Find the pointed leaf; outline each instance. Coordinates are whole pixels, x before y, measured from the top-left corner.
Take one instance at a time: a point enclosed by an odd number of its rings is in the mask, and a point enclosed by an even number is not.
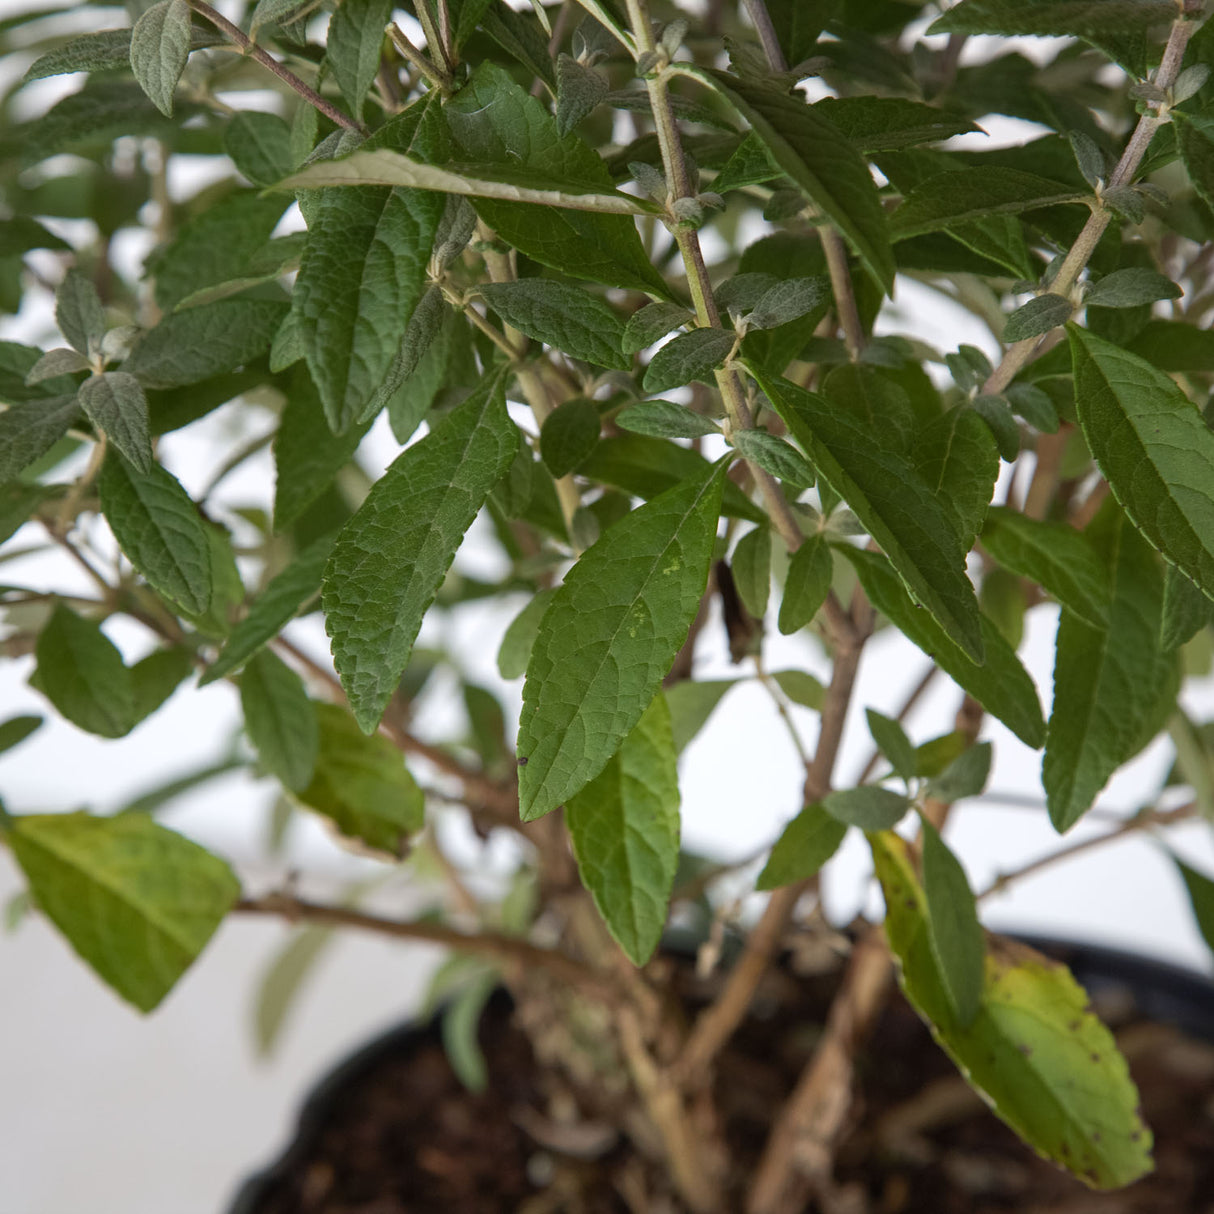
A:
[[[39,635],[35,651],[37,662],[33,683],[68,721],[85,731],[106,738],[122,737],[133,727],[136,717],[134,693],[130,675],[118,650],[94,622],[78,616],[62,603],[57,602],[51,616]]]
[[[575,357],[599,366],[623,370],[630,369],[631,360],[620,351],[624,327],[616,312],[605,301],[581,288],[548,279],[531,278],[507,283],[484,283],[479,289],[488,303],[504,321],[526,335]]]
[[[769,598],[771,582],[771,534],[769,528],[760,526],[749,531],[737,542],[732,561],[732,571],[737,591],[747,612],[756,620],[761,621],[765,615]]]
[[[911,801],[908,796],[874,785],[866,785],[830,793],[821,802],[823,808],[838,821],[869,831],[890,829],[902,819],[911,806]]]
[[[787,826],[772,848],[767,862],[756,881],[756,890],[769,890],[803,881],[814,876],[837,851],[848,831],[848,826],[830,814],[819,804],[814,804],[801,811]]]
[[[308,365],[323,401],[330,428],[339,435],[364,418],[368,403],[387,375],[413,312],[427,287],[427,266],[446,203],[441,196],[422,190],[363,187],[325,190],[312,197],[308,210],[308,237],[291,305],[299,325]],[[428,94],[380,129],[366,147],[412,152],[424,157],[441,153],[443,138],[438,110]],[[311,167],[317,170],[338,162],[320,161]],[[359,154],[374,156],[384,151],[370,150]]]
[[[25,468],[39,459],[65,435],[81,411],[74,392],[68,395],[49,398],[41,397],[12,404],[0,413],[0,485],[14,480]]]
[[[992,938],[987,952],[981,1000],[974,1021],[966,1028],[955,1016],[932,949],[926,899],[911,866],[906,842],[889,833],[869,837],[887,908],[885,932],[899,965],[902,988],[969,1083],[984,1095],[998,1116],[1039,1153],[1066,1168],[1093,1188],[1116,1188],[1130,1183],[1150,1170],[1150,1135],[1137,1111],[1138,1094],[1110,1032],[1092,1013],[1087,995],[1065,968],[1018,943]]]
[[[1000,214],[1008,214],[1060,204],[1085,202],[1089,196],[1071,186],[1016,169],[997,166],[984,166],[940,173],[929,177],[911,190],[889,220],[892,237],[899,240]]]
[[[191,25],[190,10],[187,0],[160,0],[144,11],[132,29],[130,47],[130,63],[136,79],[153,104],[166,116],[172,116],[175,87],[185,68],[191,45]]]
[[[657,351],[646,370],[643,381],[644,390],[648,393],[659,393],[698,380],[710,384],[714,382],[712,371],[721,365],[733,349],[737,338],[732,329],[697,328],[685,333],[681,333]]]
[[[1214,881],[1177,858],[1172,857],[1185,884],[1196,924],[1205,943],[1214,953]]]
[[[262,649],[247,662],[240,679],[241,700],[246,729],[262,765],[289,789],[301,790],[311,782],[318,752],[318,728],[316,715],[299,676],[270,651]]]
[[[623,354],[630,356],[649,346],[674,329],[690,323],[694,317],[681,305],[663,302],[655,302],[642,307],[631,316],[626,323],[622,343]]]
[[[593,401],[582,396],[562,403],[545,419],[540,436],[540,448],[543,461],[554,477],[562,477],[576,470],[591,453],[599,440],[601,423],[598,410]]]
[[[939,773],[929,780],[926,791],[929,796],[947,804],[951,804],[965,798],[979,795],[987,785],[994,751],[990,742],[982,742],[968,746]]]
[[[665,687],[663,692],[671,713],[673,738],[676,752],[681,753],[703,727],[722,698],[739,681],[731,679],[701,681],[683,680]]]
[[[787,636],[811,623],[825,601],[833,576],[833,561],[829,545],[824,534],[819,532],[806,538],[790,559],[778,619],[779,631]]]
[[[863,153],[896,150],[920,144],[941,141],[956,135],[982,130],[978,126],[957,114],[926,104],[897,97],[867,96],[827,98],[814,104],[815,110],[826,118]]]
[[[911,452],[913,463],[935,497],[951,518],[962,549],[968,551],[983,524],[999,472],[999,453],[990,427],[971,409],[955,407],[915,433]]]
[[[1182,289],[1170,279],[1154,270],[1143,267],[1127,267],[1112,272],[1099,279],[1089,287],[1084,296],[1084,304],[1118,308],[1128,308],[1152,303],[1158,300],[1179,298],[1183,293]]]
[[[878,282],[891,291],[895,270],[884,211],[867,165],[846,137],[816,108],[766,82],[745,81],[725,72],[695,68],[679,63],[675,69],[716,87],[753,127],[778,165],[840,230]]]
[[[825,689],[819,680],[807,672],[799,670],[774,671],[772,677],[784,694],[793,702],[819,712],[824,704]]]
[[[889,558],[913,594],[974,661],[982,661],[984,647],[976,596],[965,572],[965,551],[960,545],[952,519],[908,459],[884,434],[874,435],[860,417],[788,381],[769,376],[752,365],[751,372],[794,437],[806,451],[820,476],[844,499]]]
[[[896,774],[906,782],[915,777],[917,764],[915,749],[899,722],[870,708],[866,710],[866,718],[869,730],[875,743]]]
[[[960,1027],[970,1028],[981,1005],[985,973],[985,939],[977,915],[975,899],[963,868],[931,822],[924,817],[920,819],[923,835],[923,893],[927,909],[928,937],[951,1008]]]
[[[638,508],[607,530],[570,570],[548,607],[528,665],[518,742],[521,814],[525,821],[541,817],[573,796],[600,772],[650,704],[690,628],[706,584],[720,507],[725,464],[705,465],[704,471]]]
[[[615,418],[616,424],[623,430],[659,438],[695,438],[720,433],[719,427],[711,420],[685,406],[665,401],[656,400],[642,402],[622,410]]]
[[[670,711],[659,693],[598,776],[568,802],[565,819],[583,883],[591,893],[608,929],[635,965],[644,965],[656,949],[665,926],[670,896],[678,864],[680,832],[677,757],[672,738]]]
[[[422,440],[398,456],[340,533],[326,569],[322,601],[336,666],[355,716],[366,733],[375,729],[405,667],[424,614],[435,598],[463,536],[496,483],[506,474],[518,448],[518,433],[507,413],[500,377],[491,378]]]
[[[557,90],[556,121],[559,134],[563,137],[569,133],[603,101],[609,91],[609,83],[602,73],[580,63],[562,52],[558,57],[556,66]]]
[[[276,114],[242,110],[233,115],[224,128],[224,150],[236,165],[237,170],[255,186],[266,187],[272,186],[290,173],[297,166],[291,145],[291,131],[285,120]]]
[[[424,820],[424,798],[391,741],[376,733],[366,737],[350,713],[331,704],[313,703],[320,736],[313,777],[307,787],[297,795],[300,802],[332,820],[342,834],[361,841],[378,850],[398,857],[403,855],[410,836],[422,827]]]
[[[121,372],[105,372],[91,377],[80,388],[77,400],[95,426],[104,433],[119,453],[142,475],[148,475],[154,466],[149,433],[148,406],[142,387],[134,376]]]
[[[1071,316],[1073,308],[1070,300],[1056,294],[1045,294],[1032,299],[1009,315],[1003,330],[1002,339],[1005,343],[1012,343],[1041,335],[1065,323]]]
[[[748,460],[778,479],[798,490],[812,486],[815,480],[814,470],[805,457],[789,443],[764,430],[758,429],[739,429],[734,431],[731,437],[734,446]]]
[[[342,0],[330,20],[326,40],[326,61],[355,118],[361,115],[364,99],[379,70],[385,38],[385,29],[391,18],[394,5],[392,0]]]
[[[1077,414],[1088,446],[1118,501],[1143,535],[1214,600],[1214,437],[1199,412],[1172,380],[1142,359],[1076,326],[1070,326]]]
[[[78,954],[121,996],[146,1013],[157,1006],[199,954],[240,893],[239,885],[227,863],[144,814],[126,814],[105,818],[73,813],[23,816],[12,820],[5,837],[27,878],[37,906],[57,926]]]
[[[982,532],[983,545],[997,561],[1011,571],[1034,581],[1064,606],[1094,628],[1105,627],[1109,618],[1109,573],[1089,539],[1066,524],[1038,521],[1006,507],[991,507]]]
[[[187,646],[179,646],[154,650],[130,668],[130,673],[135,706],[135,721],[142,721],[158,709],[194,670],[194,654]]]
[[[204,615],[211,602],[212,576],[209,540],[195,505],[178,481],[162,467],[154,463],[148,473],[139,472],[118,455],[111,453],[103,465],[98,484],[102,509],[120,547],[135,568],[159,594],[192,615]]]
[[[318,962],[335,936],[335,930],[329,926],[307,925],[295,930],[287,943],[261,977],[255,998],[254,1023],[254,1036],[258,1052],[262,1056],[269,1057],[276,1047],[289,1011],[308,975],[314,972]]]
[[[1163,651],[1160,645],[1163,581],[1154,553],[1115,508],[1107,509],[1088,530],[1100,528],[1101,554],[1112,570],[1112,589],[1107,628],[1095,628],[1064,609],[1057,628],[1054,697],[1042,770],[1042,780],[1053,825],[1062,834],[1082,816],[1115,770],[1141,749],[1164,723],[1178,680],[1175,654]]]
[[[98,349],[107,327],[103,308],[95,287],[92,282],[74,269],[68,271],[56,293],[55,308],[55,319],[60,331],[71,346],[83,355],[90,356]]]
[[[44,718],[34,715],[20,715],[9,718],[0,724],[0,755],[20,744],[43,724]]]
[[[232,631],[216,659],[198,680],[200,688],[236,670],[278,633],[297,614],[301,607],[320,593],[322,573],[336,536],[329,534],[313,542],[273,579],[251,606],[248,614]]]
[[[839,551],[852,563],[870,600],[905,636],[935,660],[944,671],[1027,744],[1037,749],[1045,742],[1045,724],[1034,683],[1006,641],[985,617],[981,617],[981,633],[986,659],[981,667],[971,660],[952,637],[931,616],[915,606],[887,559],[875,553],[842,546]]]
[[[1179,648],[1193,638],[1201,628],[1214,621],[1214,604],[1175,566],[1169,565],[1165,572],[1164,598],[1160,629],[1160,646],[1165,652]]]
[[[56,348],[48,351],[43,355],[25,377],[25,385],[32,386],[62,375],[72,375],[90,368],[90,362],[75,350],[67,348]]]

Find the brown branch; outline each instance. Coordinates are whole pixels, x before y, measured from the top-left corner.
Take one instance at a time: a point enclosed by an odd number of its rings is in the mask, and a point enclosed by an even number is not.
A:
[[[337,125],[353,132],[365,133],[365,128],[329,102],[257,44],[237,26],[203,0],[188,0],[191,8],[213,25],[244,53],[263,66]]]
[[[860,317],[853,283],[847,261],[847,251],[842,238],[834,227],[824,226],[819,229],[819,237],[825,256],[835,304],[835,311],[844,336],[845,345],[851,361],[857,361],[864,348],[867,340]]]
[[[233,908],[240,913],[277,917],[292,921],[358,928],[401,939],[437,944],[497,961],[518,964],[525,968],[542,969],[572,986],[593,990],[596,996],[613,1003],[618,999],[616,985],[609,977],[556,950],[539,947],[521,938],[492,932],[465,933],[440,923],[403,921],[384,918],[350,908],[317,904],[279,892],[259,898],[241,898]]]

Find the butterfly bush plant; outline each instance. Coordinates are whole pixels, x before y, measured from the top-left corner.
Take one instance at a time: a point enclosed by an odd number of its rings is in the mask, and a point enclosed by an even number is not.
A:
[[[576,0],[512,8],[499,0],[268,0],[216,10],[202,0],[134,1],[10,15],[0,37],[21,65],[4,103],[0,290],[6,312],[53,303],[60,342],[0,345],[0,520],[5,655],[60,717],[101,739],[127,736],[182,686],[229,682],[244,712],[244,762],[388,866],[424,852],[451,881],[450,912],[409,921],[241,882],[229,863],[157,821],[155,799],[113,816],[8,804],[0,837],[28,884],[28,900],[117,993],[145,1012],[157,1006],[230,912],[441,942],[489,964],[514,992],[580,1024],[597,1008],[594,1050],[550,1033],[549,1062],[612,1090],[617,1115],[656,1151],[680,1209],[779,1214],[825,1184],[849,1117],[853,1061],[896,978],[965,1077],[1029,1145],[1097,1189],[1125,1185],[1151,1169],[1150,1141],[1123,1058],[1066,969],[982,929],[965,867],[942,837],[953,804],[984,791],[992,720],[1041,754],[1042,811],[1063,837],[1115,772],[1161,733],[1172,738],[1180,797],[1160,796],[1100,839],[1214,813],[1212,728],[1180,710],[1182,679],[1208,672],[1214,584],[1214,333],[1214,85],[1207,84],[1214,32],[1197,0],[751,0],[680,6],[660,0]],[[660,943],[671,916],[702,906],[722,870],[680,853],[679,755],[731,682],[702,679],[702,651],[725,622],[737,679],[757,679],[777,703],[802,767],[756,883],[764,893],[706,1007],[680,1017]],[[852,924],[836,1004],[755,1165],[742,1174],[713,1114],[715,1066],[785,944],[817,928],[819,872],[850,834],[866,844],[885,903],[884,922]],[[917,746],[897,719],[852,700],[867,642],[880,629],[898,630],[957,691],[957,713]],[[498,666],[522,687],[516,742],[513,709],[463,675],[459,655],[416,645],[422,624],[451,618],[472,601],[499,602]],[[480,837],[514,836],[522,874],[500,907],[464,880],[477,862],[443,855],[425,819],[458,802]],[[209,487],[193,497],[160,458],[161,441],[219,409],[248,420]],[[973,313],[1000,356],[897,336],[899,287],[912,282]],[[1027,614],[1057,618],[1051,706],[1016,655]],[[460,683],[466,713],[444,732],[413,711],[433,672]],[[260,499],[231,504],[215,487],[271,445],[275,475]],[[46,548],[87,578],[87,591],[60,595],[21,571]],[[865,709],[875,757],[854,787],[835,772],[846,723],[863,731]],[[799,636],[813,669],[766,673],[763,630]],[[383,415],[399,451],[378,480],[360,471],[360,443]],[[451,568],[473,523],[505,572],[479,580]],[[1214,939],[1214,882],[1179,864],[1201,928]],[[1034,125],[1011,147],[954,139],[1006,116]],[[322,617],[332,661],[299,642],[297,616]],[[183,199],[174,165],[188,157],[209,183]],[[27,715],[0,724],[0,746],[15,746],[40,723]]]

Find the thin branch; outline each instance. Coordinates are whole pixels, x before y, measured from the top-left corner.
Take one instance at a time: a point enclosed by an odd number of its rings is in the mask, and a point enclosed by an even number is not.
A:
[[[745,0],[745,7],[758,36],[768,62],[774,72],[782,72],[788,70],[788,65],[766,6],[763,0]]]
[[[428,82],[444,96],[449,96],[452,90],[453,82],[451,76],[433,63],[413,44],[395,22],[391,22],[386,26],[385,31],[396,49]]]
[[[1199,812],[1195,801],[1172,810],[1164,811],[1148,809],[1139,812],[1111,830],[1095,835],[1049,853],[998,877],[983,891],[976,896],[979,901],[999,894],[1009,886],[1056,864],[1138,832],[1171,825],[1193,819]]]
[[[365,128],[358,122],[348,116],[334,106],[252,40],[238,27],[203,0],[188,0],[190,7],[228,37],[230,41],[250,57],[266,68],[337,125],[354,132],[365,134]]]
[[[1050,293],[1069,296],[1112,218],[1112,212],[1102,206],[1093,210],[1049,288]],[[1112,189],[1132,183],[1152,138],[1165,119],[1159,112],[1142,114],[1105,189]],[[1170,90],[1179,74],[1186,46],[1201,22],[1181,17],[1174,22],[1154,82],[1161,90]],[[1009,347],[982,389],[985,394],[999,395],[1008,387],[1017,374],[1036,354],[1045,338],[1028,338]]]
[[[286,894],[277,893],[258,898],[241,898],[233,908],[241,913],[282,918],[292,921],[358,928],[401,939],[432,943],[502,962],[519,964],[525,968],[542,969],[570,985],[593,990],[598,997],[614,1003],[617,997],[614,981],[563,953],[534,945],[522,938],[491,932],[465,933],[440,923],[402,921],[384,918],[350,908],[312,903]]]
[[[818,230],[825,257],[835,303],[835,309],[844,338],[849,357],[855,362],[862,353],[867,341],[859,314],[854,287],[847,261],[847,252],[842,238],[834,227],[824,226]],[[750,0],[760,4],[762,0]]]

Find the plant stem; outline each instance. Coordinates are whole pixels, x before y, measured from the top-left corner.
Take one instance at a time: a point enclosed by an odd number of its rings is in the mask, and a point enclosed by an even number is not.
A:
[[[758,36],[769,64],[776,73],[788,70],[788,65],[765,4],[763,0],[745,0],[745,7]]]
[[[829,226],[819,228],[819,235],[825,256],[834,299],[836,312],[849,356],[853,362],[858,360],[867,342],[858,310],[854,287],[847,261],[846,247],[837,230]]]
[[[1112,218],[1112,212],[1104,207],[1093,210],[1049,288],[1049,292],[1068,298]],[[1110,189],[1127,185],[1133,181],[1151,140],[1164,119],[1159,113],[1144,113],[1140,118],[1108,183]],[[1174,21],[1154,82],[1164,91],[1171,89],[1180,71],[1185,48],[1201,22],[1182,18]],[[1028,338],[1009,347],[983,388],[984,394],[998,395],[1007,388],[1020,370],[1033,359],[1044,338]]]
[[[466,933],[436,922],[410,922],[384,918],[345,907],[317,904],[279,892],[259,898],[241,898],[233,908],[238,912],[334,926],[354,927],[402,939],[432,943],[532,969],[539,968],[578,988],[593,990],[596,996],[613,1003],[618,999],[615,983],[604,975],[561,952],[536,946],[521,938],[490,932]]]
[[[397,51],[438,91],[444,96],[450,95],[452,83],[450,76],[434,65],[408,38],[395,22],[390,22],[385,30]]]
[[[339,110],[247,36],[243,31],[203,0],[188,0],[190,7],[228,37],[234,45],[270,71],[323,114],[340,127],[359,133],[365,133],[365,127]]]

